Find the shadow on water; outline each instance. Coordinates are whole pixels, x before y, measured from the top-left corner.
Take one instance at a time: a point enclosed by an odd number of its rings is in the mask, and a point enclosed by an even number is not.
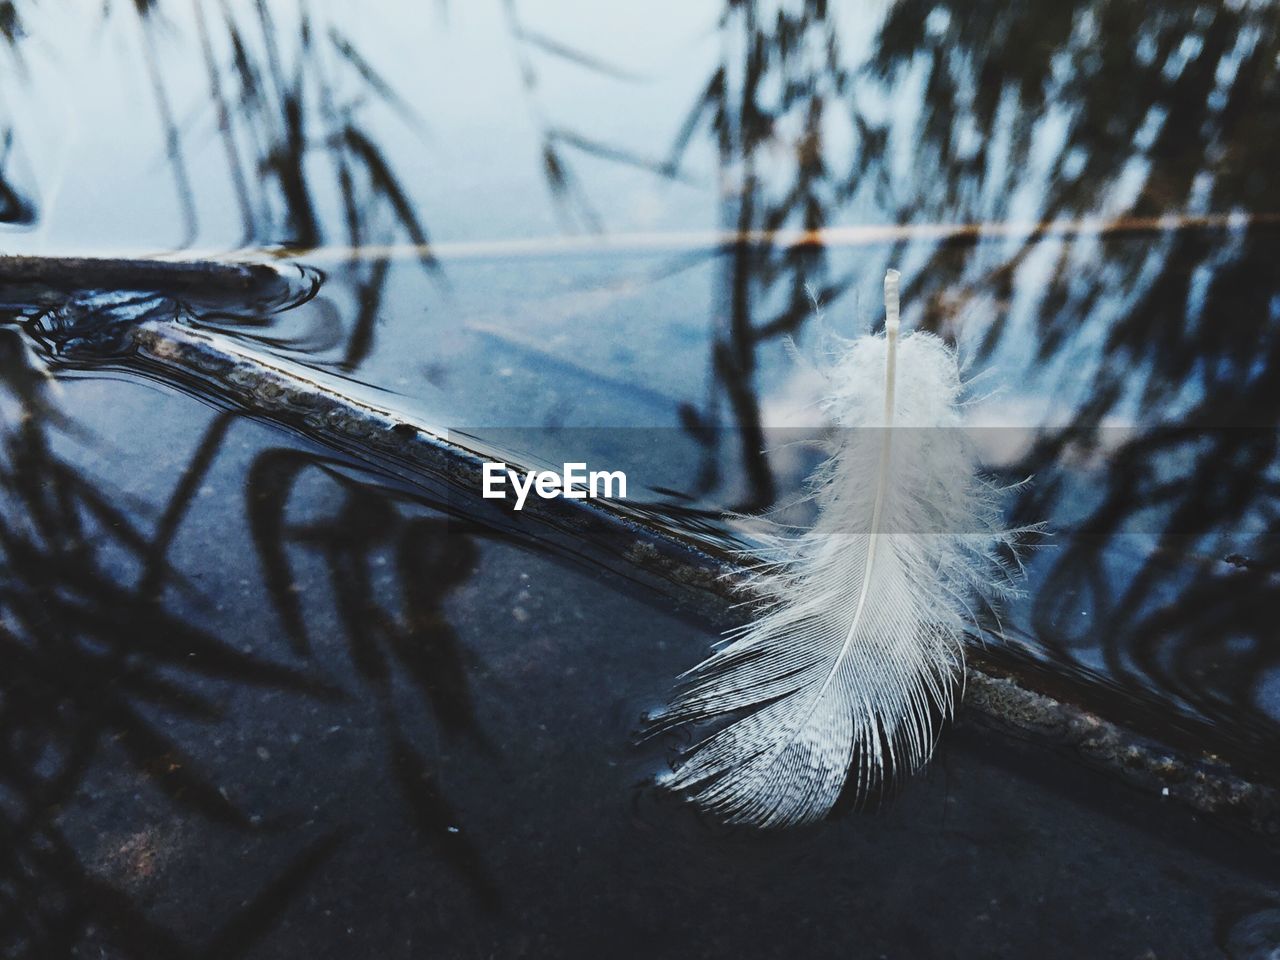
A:
[[[231,638],[197,625],[207,600],[199,583],[170,561],[171,549],[216,461],[242,421],[234,412],[217,413],[199,438],[159,512],[113,494],[60,451],[70,442],[92,448],[97,441],[60,410],[53,382],[32,359],[25,335],[12,326],[0,329],[0,380],[4,393],[0,534],[0,651],[6,668],[0,674],[0,926],[7,956],[62,956],[88,943],[108,943],[132,956],[240,956],[263,936],[346,839],[352,826],[341,826],[304,846],[228,918],[203,951],[148,920],[144,908],[83,863],[62,831],[62,811],[81,802],[104,758],[117,758],[182,815],[241,832],[276,831],[298,818],[288,811],[265,820],[247,813],[220,788],[207,746],[175,739],[169,732],[176,720],[206,732],[228,724],[227,688],[273,690],[318,703],[339,704],[353,694],[326,676],[341,670],[311,652],[288,572],[288,548],[318,552],[330,570],[349,661],[380,705],[387,769],[420,842],[490,906],[497,906],[496,888],[413,736],[400,725],[391,687],[402,675],[430,708],[444,737],[462,736],[484,749],[485,740],[472,715],[466,666],[441,601],[470,575],[475,552],[468,537],[442,519],[401,516],[391,496],[350,479],[311,453],[269,447],[257,453],[244,478],[249,521],[266,585],[295,647],[293,662],[248,652]],[[343,501],[330,516],[303,501],[300,520],[286,520],[297,481],[314,472],[337,486]],[[374,550],[387,545],[400,604],[381,606],[370,573]]]
[[[472,541],[457,522],[443,518],[407,517],[399,511],[394,498],[311,454],[283,448],[259,453],[245,477],[246,510],[266,587],[296,654],[312,654],[301,596],[291,568],[290,552],[316,557],[326,569],[347,658],[378,704],[392,772],[401,789],[417,831],[453,867],[487,907],[498,907],[498,893],[480,855],[457,828],[458,820],[427,763],[403,728],[393,689],[397,676],[406,678],[429,708],[443,736],[465,738],[472,748],[492,756],[492,749],[474,717],[467,663],[442,605],[447,595],[470,577],[478,557]],[[309,479],[336,487],[337,502],[320,516],[289,523],[289,503]],[[398,607],[385,601],[374,572],[390,558],[395,573],[392,591],[401,598]]]

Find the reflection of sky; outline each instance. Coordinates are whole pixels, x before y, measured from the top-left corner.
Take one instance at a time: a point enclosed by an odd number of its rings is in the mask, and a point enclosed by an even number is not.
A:
[[[644,157],[661,158],[735,32],[716,30],[719,6],[674,3],[630,9],[571,4],[515,5],[525,29],[614,66],[628,77],[604,75],[516,40],[501,2],[446,5],[324,6],[313,30],[329,81],[347,97],[364,97],[358,116],[370,125],[434,241],[550,236],[562,229],[540,167],[540,125],[564,128]],[[49,6],[23,7],[28,36],[19,42],[27,74],[6,96],[25,165],[34,171],[42,217],[33,230],[4,232],[10,251],[69,252],[164,251],[182,243],[183,215],[165,154],[164,134],[143,51],[152,47],[179,130],[197,212],[196,248],[235,248],[243,238],[190,5],[161,6],[148,35],[128,4],[119,4],[100,17]],[[952,327],[963,349],[973,349],[998,309],[1007,311],[1007,330],[989,364],[1004,387],[995,418],[1061,422],[1086,395],[1103,358],[1103,335],[1142,295],[1170,241],[1155,241],[1146,277],[1100,302],[1088,326],[1048,360],[1034,356],[1043,302],[1066,243],[1069,269],[1092,275],[1104,257],[1098,240],[1042,241],[1020,266],[1008,304],[979,297],[964,308]],[[721,224],[717,162],[711,137],[698,136],[685,156],[690,182],[669,182],[645,170],[566,149],[573,171],[609,231],[704,229]],[[981,185],[961,210],[968,219],[1038,220],[1054,190],[1054,169],[1078,104],[1048,93],[1049,110],[1033,121],[1030,154],[1009,179],[1011,132],[1018,111],[1007,95],[994,130],[980,131],[963,118],[975,94],[972,83],[959,82],[954,152],[961,161],[985,139],[988,151]],[[898,216],[891,206],[918,194],[933,211],[947,208],[934,194],[948,178],[922,178],[919,163],[931,57],[923,52],[885,83],[859,78],[854,99],[863,119],[889,125],[888,199],[864,189],[828,215],[828,222],[885,222]],[[329,25],[342,32],[423,120],[418,130],[354,81],[323,41]],[[855,67],[871,55],[883,9],[841,7],[841,61]],[[307,162],[315,199],[331,240],[340,240],[343,213],[323,151],[314,148]],[[662,309],[679,328],[683,311],[701,320],[714,297],[711,276],[674,299],[667,283],[659,284]],[[1141,155],[1133,157],[1110,186],[1102,213],[1116,214],[1130,207],[1150,165]],[[859,297],[827,305],[831,324],[843,333],[861,332],[879,313],[878,303]],[[852,154],[852,129],[842,109],[828,109],[824,131],[827,160],[835,167]],[[1096,40],[1090,16],[1082,16],[1069,46],[1055,61],[1052,86],[1062,88],[1074,75],[1064,57]],[[290,3],[273,5],[283,58],[297,54],[297,10]],[[965,273],[974,284],[1018,246],[1014,239],[968,262]],[[1246,31],[1219,65],[1218,83],[1229,83],[1258,31]],[[761,177],[786,179],[792,165],[782,146],[764,149]],[[926,264],[933,247],[925,242],[906,248],[895,263],[908,275]],[[1165,116],[1157,103],[1135,142],[1146,147]],[[214,29],[216,56],[228,68],[232,52],[225,32]],[[925,26],[936,40],[951,26],[947,14],[936,11]],[[526,95],[519,78],[523,55],[536,72],[536,87]],[[779,124],[779,143],[789,143],[799,133],[794,114]],[[1175,73],[1195,50],[1178,48],[1165,70]],[[765,356],[765,387],[786,382]],[[872,254],[862,272],[873,279],[886,264]],[[251,3],[233,6],[242,23],[253,24]],[[543,295],[536,268],[529,271],[532,300]],[[1123,421],[1135,415],[1131,399],[1112,412]],[[1202,276],[1192,290],[1192,315],[1205,284]],[[908,319],[920,319],[922,305],[907,303]],[[592,282],[570,271],[572,285]],[[405,378],[388,370],[388,385]],[[489,302],[491,315],[508,309]],[[234,92],[228,69],[223,87]]]
[[[539,74],[535,103],[526,100],[502,3],[433,4],[331,5],[320,23],[336,25],[423,119],[421,134],[376,102],[365,111],[433,236],[445,241],[555,233],[558,227],[542,177],[535,111],[550,121],[660,159],[705,77],[716,47],[711,9],[671,2],[659,17],[650,3],[633,9],[554,5],[525,14],[527,27],[641,76],[636,82],[606,77],[534,50],[530,54]],[[29,75],[8,87],[7,105],[36,178],[44,216],[35,235],[6,235],[6,244],[52,252],[169,249],[181,240],[181,215],[164,155],[163,134],[142,51],[143,36],[130,5],[118,4],[104,17],[60,5],[24,6],[28,35],[21,43]],[[200,230],[197,246],[229,247],[241,236],[190,4],[162,5],[152,38],[195,188]],[[585,156],[578,172],[609,226],[623,229],[704,225],[714,217],[713,196],[705,181],[696,187],[661,182],[645,172]],[[275,14],[286,59],[297,42],[296,17],[287,3]],[[214,31],[220,58],[230,60],[226,36]],[[332,190],[327,200],[332,223],[341,218]]]
[[[327,80],[349,96],[365,98],[359,117],[370,124],[434,240],[445,241],[541,236],[561,230],[544,182],[540,149],[543,128],[561,128],[648,160],[663,161],[681,123],[732,40],[716,30],[719,5],[674,3],[625,7],[569,4],[515,5],[529,34],[578,50],[625,75],[609,76],[516,40],[500,1],[439,6],[432,4],[322,6],[313,26],[316,47],[325,51]],[[238,245],[242,235],[191,5],[160,5],[145,33],[129,4],[116,4],[104,14],[51,5],[22,7],[27,36],[19,41],[24,71],[3,60],[13,78],[3,105],[18,132],[20,150],[33,171],[43,217],[33,233],[5,236],[9,248],[48,253],[162,251],[183,244],[182,210],[165,155],[165,134],[145,50],[152,48],[180,137],[198,216],[197,248],[224,249]],[[703,229],[719,225],[717,163],[710,138],[698,137],[684,156],[689,180],[673,183],[637,167],[565,149],[577,179],[608,230]],[[868,84],[858,107],[872,121],[892,116],[902,175],[911,172],[912,127],[919,110],[918,69],[889,95]],[[338,29],[423,120],[419,131],[356,85],[326,42],[329,27]],[[842,58],[854,65],[868,54],[883,11],[860,5],[842,12]],[[290,65],[298,44],[298,14],[291,3],[273,4],[282,58]],[[854,135],[847,114],[830,109],[823,132],[833,156],[847,155]],[[761,176],[786,177],[785,142],[798,133],[794,118],[783,118]],[[230,43],[211,4],[206,6],[225,91],[233,95]],[[839,216],[863,223],[884,219],[867,198],[846,206]],[[342,217],[335,190],[316,190],[323,219],[336,228]],[[537,77],[534,90],[524,91],[520,60],[525,54]],[[319,180],[331,178],[317,149],[308,172]],[[232,5],[241,22],[253,26],[252,4]],[[264,55],[250,29],[244,30],[252,54]],[[766,87],[766,99],[777,99],[779,89]]]

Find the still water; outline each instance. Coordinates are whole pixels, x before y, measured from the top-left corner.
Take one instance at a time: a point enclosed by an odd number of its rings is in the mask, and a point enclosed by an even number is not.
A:
[[[987,638],[1154,715],[1274,782],[1280,733],[1276,500],[1280,295],[1273,259],[1280,230],[1280,21],[1273,5],[1105,2],[997,4],[664,3],[617,9],[567,3],[367,4],[146,0],[77,6],[0,1],[0,244],[6,254],[198,257],[278,262],[286,285],[265,298],[97,289],[1,290],[0,731],[0,945],[16,956],[1119,956],[1263,956],[1280,942],[1280,891],[1271,854],[1053,754],[960,724],[929,769],[880,809],[775,837],[722,830],[646,787],[676,744],[632,741],[640,718],[706,650],[716,630],[563,554],[512,543],[377,471],[132,364],[118,332],[143,317],[216,330],[421,420],[533,459],[626,469],[636,499],[728,535],[724,514],[792,501],[815,457],[791,441],[818,430],[819,379],[793,356],[875,328],[883,269],[903,270],[905,323],[953,339],[978,377],[974,415],[994,475],[1032,481],[1008,505],[1013,522],[1045,521],[1053,536],[1029,555],[1026,594],[1003,612],[1004,636]]]

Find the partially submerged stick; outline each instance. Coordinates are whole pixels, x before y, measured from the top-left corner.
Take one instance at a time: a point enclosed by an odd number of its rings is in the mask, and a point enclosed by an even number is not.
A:
[[[63,291],[105,290],[147,292],[166,294],[262,297],[275,294],[288,287],[287,283],[279,271],[266,264],[223,262],[208,260],[178,260],[75,257],[0,256],[0,287],[38,286]]]
[[[325,382],[313,372],[287,361],[264,357],[225,336],[154,321],[138,326],[131,335],[137,350],[131,362],[143,374],[281,426],[349,456],[410,489],[426,495],[437,506],[486,525],[508,537],[548,548],[656,589],[680,609],[723,627],[730,603],[741,601],[749,576],[726,551],[661,527],[653,513],[631,504],[601,500],[531,499],[518,517],[480,498],[482,463],[491,457],[469,438],[457,438],[372,403],[350,397],[339,382]],[[1118,775],[1135,786],[1275,839],[1280,830],[1280,791],[1266,779],[1266,761],[1243,752],[1226,758],[1204,752],[1204,725],[1186,718],[1179,726],[1160,722],[1159,714],[1138,702],[1105,695],[1094,687],[1054,673],[1009,649],[973,647],[965,652],[969,665],[965,704],[960,714],[1011,734],[1069,750],[1087,765]]]

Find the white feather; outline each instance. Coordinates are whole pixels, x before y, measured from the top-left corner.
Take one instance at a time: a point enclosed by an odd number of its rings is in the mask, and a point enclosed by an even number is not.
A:
[[[727,821],[769,826],[799,824],[828,814],[855,768],[859,795],[892,772],[918,769],[932,754],[939,716],[951,714],[963,668],[963,636],[972,624],[974,601],[991,602],[1013,581],[1000,556],[1020,533],[1001,527],[1000,489],[979,475],[961,428],[961,379],[954,350],[929,333],[899,337],[897,271],[889,271],[885,281],[886,334],[855,339],[832,371],[825,411],[839,427],[831,456],[810,480],[818,514],[812,528],[799,536],[774,536],[758,554],[762,562],[751,582],[765,604],[754,621],[728,635],[731,642],[684,676],[673,702],[661,718],[662,725],[738,717],[691,749],[664,783]]]

